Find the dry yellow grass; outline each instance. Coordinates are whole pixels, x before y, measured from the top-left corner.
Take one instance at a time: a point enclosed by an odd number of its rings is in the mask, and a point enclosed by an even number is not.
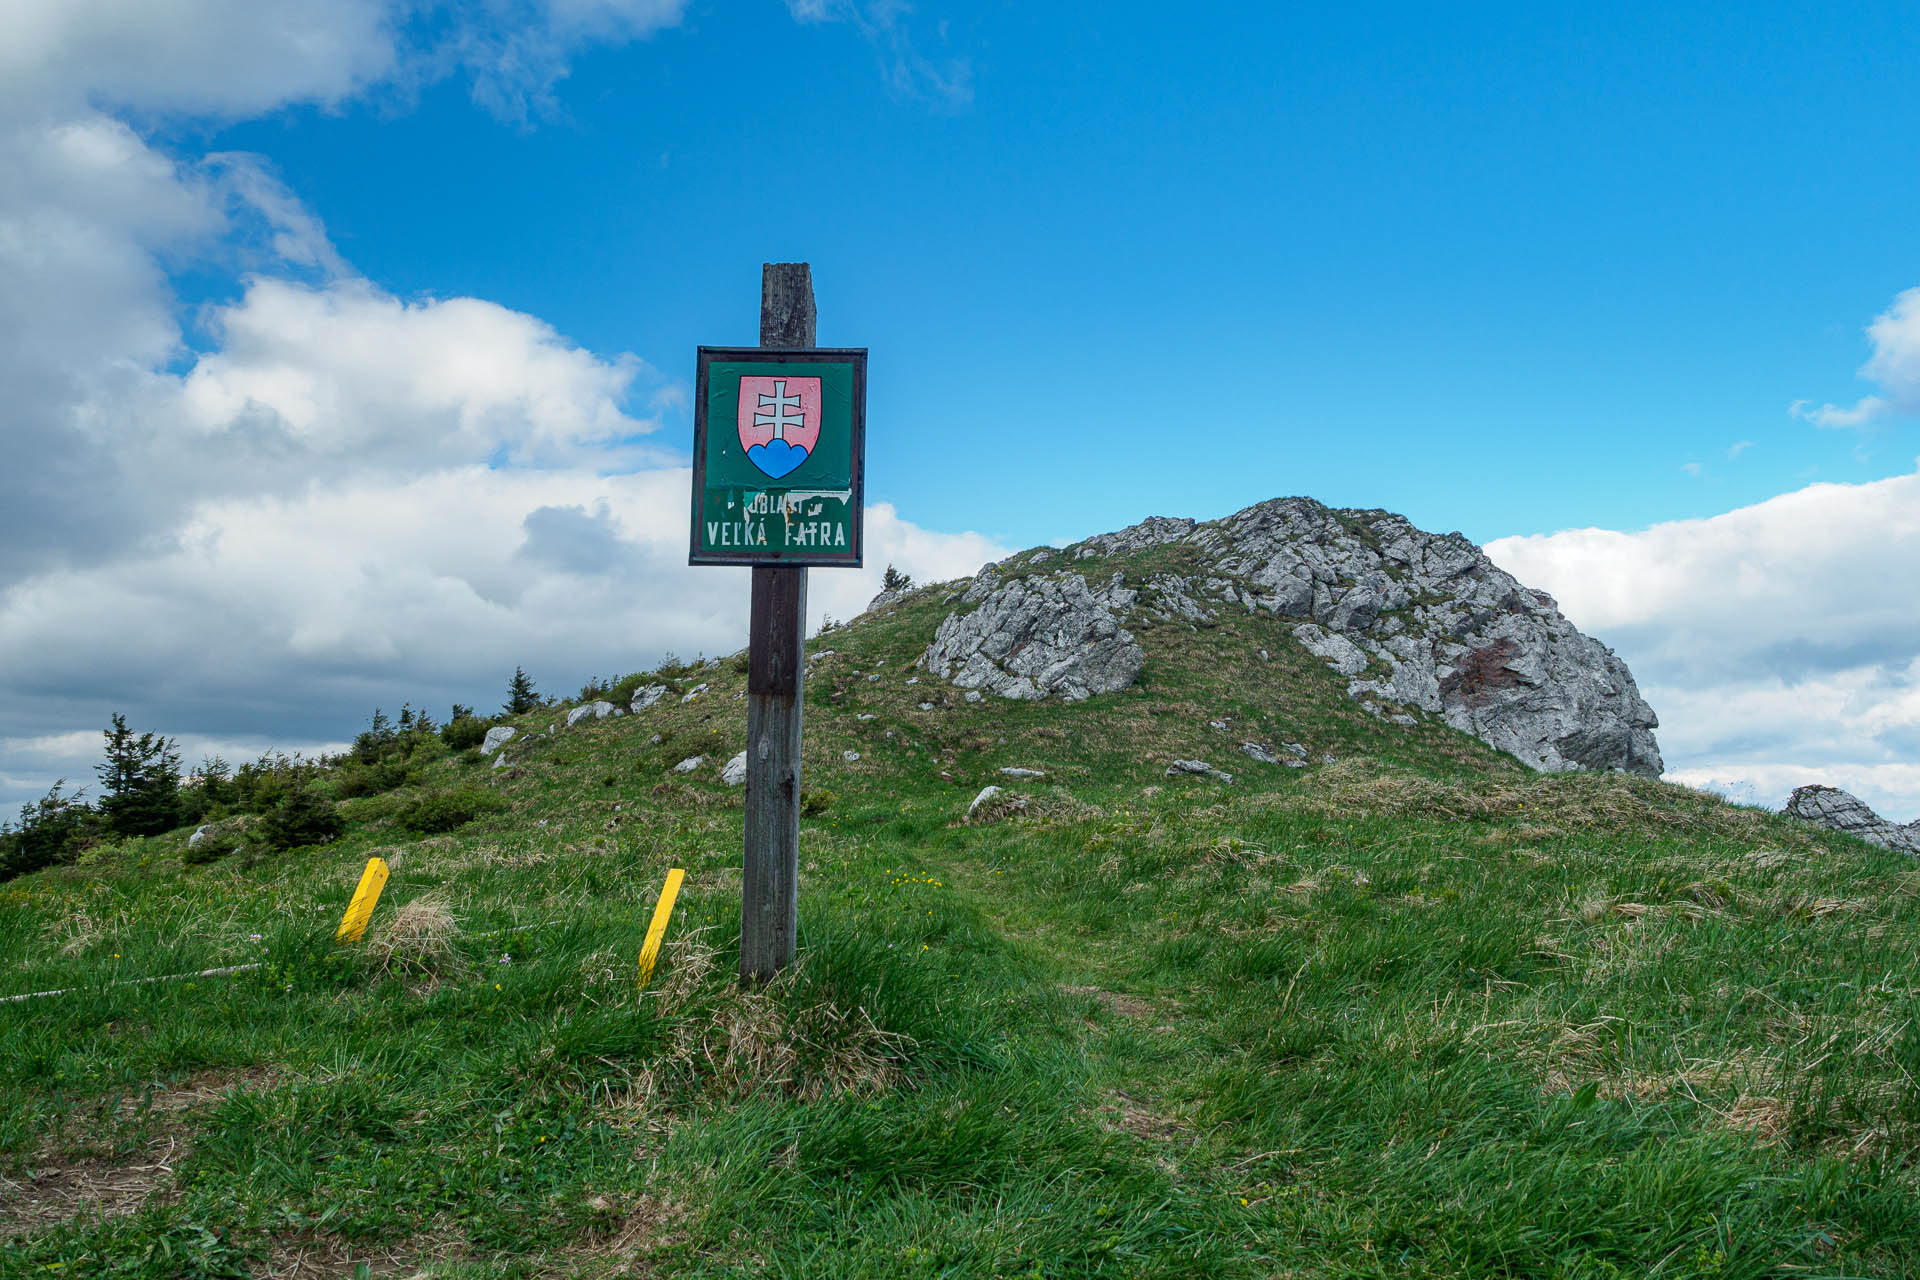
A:
[[[368,957],[383,971],[430,977],[451,977],[465,972],[469,966],[454,947],[463,932],[447,905],[444,893],[435,892],[407,903],[385,919],[367,944]]]

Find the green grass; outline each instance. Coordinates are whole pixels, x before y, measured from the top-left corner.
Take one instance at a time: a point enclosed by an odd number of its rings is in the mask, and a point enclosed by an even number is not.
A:
[[[1920,872],[1910,859],[1653,781],[1588,775],[1541,777],[1436,723],[1377,722],[1271,618],[1142,628],[1149,661],[1137,688],[1076,706],[973,703],[911,666],[947,606],[937,588],[811,644],[806,786],[834,799],[803,826],[801,963],[763,991],[735,985],[741,796],[717,778],[744,735],[744,677],[730,661],[676,678],[700,698],[546,734],[564,712],[522,716],[507,770],[452,752],[422,762],[420,784],[347,802],[348,837],[327,847],[186,865],[184,833],[125,843],[0,887],[0,994],[76,986],[73,995],[0,1005],[0,1276],[368,1275],[987,1277],[1891,1277],[1919,1274]],[[670,865],[689,872],[658,975],[642,995],[633,970],[655,895]],[[394,872],[365,944],[336,947],[331,935],[368,855]],[[1027,797],[1023,813],[984,826],[960,818],[989,781]],[[1313,768],[1262,766],[1237,753],[1239,740],[1306,745]],[[114,986],[114,980],[259,963],[232,977]],[[1210,759],[1236,783],[1163,774],[1172,757]],[[1097,569],[1166,570],[1155,552]],[[1000,766],[1042,767],[1045,779],[1009,784]]]

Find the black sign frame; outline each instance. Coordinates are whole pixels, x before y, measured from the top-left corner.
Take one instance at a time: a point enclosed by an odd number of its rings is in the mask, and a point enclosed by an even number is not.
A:
[[[867,348],[753,348],[701,346],[697,349],[689,565],[750,565],[804,567],[862,567],[864,547],[864,457],[866,418]],[[852,364],[849,546],[843,551],[773,551],[753,549],[722,551],[702,548],[701,531],[705,510],[710,365],[717,363],[747,362],[769,364]],[[786,492],[770,482],[766,492]]]

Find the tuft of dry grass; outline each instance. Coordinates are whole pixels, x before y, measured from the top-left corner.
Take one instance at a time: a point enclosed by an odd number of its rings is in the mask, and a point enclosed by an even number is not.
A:
[[[101,929],[84,908],[77,908],[66,917],[50,926],[48,932],[51,939],[58,942],[61,954],[68,956],[78,955],[92,949],[99,941]]]
[[[879,1027],[863,1007],[848,1008],[811,990],[803,961],[761,987],[742,987],[722,971],[716,952],[702,939],[703,929],[669,943],[653,985],[639,997],[674,1017],[665,1049],[629,1073],[623,1084],[600,1089],[603,1106],[632,1123],[649,1124],[659,1098],[702,1093],[738,1099],[765,1092],[809,1102],[830,1095],[883,1092],[900,1086],[913,1039]],[[610,951],[590,958],[590,982],[612,985],[616,963]],[[621,982],[634,980],[623,957],[618,966]]]
[[[454,947],[462,932],[448,907],[443,892],[434,892],[409,902],[389,917],[367,944],[367,956],[384,972],[435,978],[460,976],[470,967]]]

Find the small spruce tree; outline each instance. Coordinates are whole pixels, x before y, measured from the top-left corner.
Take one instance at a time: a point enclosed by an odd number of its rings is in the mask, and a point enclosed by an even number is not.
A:
[[[112,716],[113,729],[104,731],[106,760],[95,768],[103,789],[99,807],[113,833],[124,836],[158,835],[181,822],[179,794],[181,756],[172,740],[149,733],[134,735],[120,713]]]
[[[897,570],[893,565],[889,564],[884,573],[882,583],[883,590],[890,592],[903,590],[913,586],[911,577]]]
[[[535,690],[534,684],[521,667],[517,666],[510,683],[508,700],[503,709],[504,714],[519,715],[536,709],[542,705],[541,701]]]

